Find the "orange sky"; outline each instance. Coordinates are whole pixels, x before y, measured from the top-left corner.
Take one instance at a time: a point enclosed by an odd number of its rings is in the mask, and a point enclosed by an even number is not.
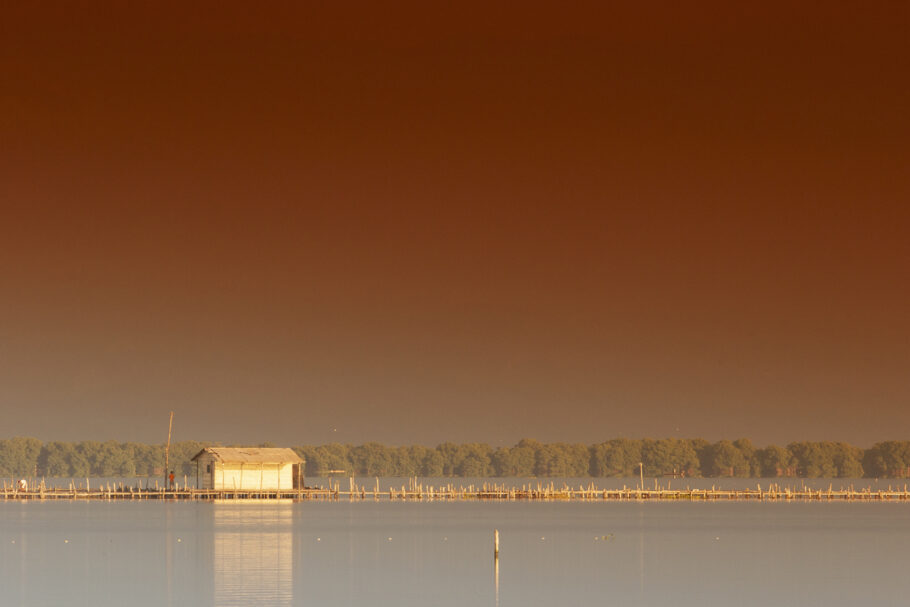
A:
[[[760,443],[830,438],[863,444],[906,436],[910,415],[910,243],[910,117],[910,9],[907,4],[653,3],[638,9],[566,2],[494,8],[482,2],[432,6],[416,2],[331,8],[335,3],[242,4],[108,3],[5,7],[0,22],[0,404],[3,435],[162,441],[169,410],[174,409],[176,438],[291,444],[337,441],[435,444],[443,440],[512,443],[521,437],[590,442],[618,436],[750,437]]]

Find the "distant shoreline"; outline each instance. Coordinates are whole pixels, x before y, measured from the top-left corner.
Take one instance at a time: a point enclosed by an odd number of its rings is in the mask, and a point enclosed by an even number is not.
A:
[[[883,441],[865,449],[844,442],[806,441],[757,448],[748,439],[709,441],[702,439],[637,439],[617,438],[594,444],[570,443],[546,443],[526,438],[511,446],[493,447],[485,443],[442,443],[434,447],[418,445],[392,446],[371,442],[358,445],[344,444],[304,445],[291,447],[306,461],[306,477],[316,477],[329,472],[335,477],[426,478],[563,478],[612,479],[637,477],[687,479],[744,479],[775,478],[783,480],[818,478],[884,478],[901,479],[910,477],[910,441]],[[165,446],[111,441],[43,442],[34,438],[18,437],[0,440],[0,478],[67,478],[106,477],[163,479],[165,472]],[[178,476],[195,474],[195,466],[190,459],[203,448],[217,443],[197,441],[172,441],[168,455],[169,468]]]

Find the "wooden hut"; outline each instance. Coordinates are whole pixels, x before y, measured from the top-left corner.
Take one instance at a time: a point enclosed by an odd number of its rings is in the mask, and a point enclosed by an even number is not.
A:
[[[196,462],[197,472],[197,487],[201,489],[252,491],[275,491],[296,489],[303,485],[303,469],[304,461],[291,448],[265,448],[247,447],[237,448],[209,447],[203,449],[191,459]]]

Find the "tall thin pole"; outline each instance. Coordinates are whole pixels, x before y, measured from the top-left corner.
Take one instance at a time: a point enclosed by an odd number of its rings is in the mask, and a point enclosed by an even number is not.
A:
[[[495,595],[495,603],[496,607],[499,607],[499,537],[499,533],[498,529],[494,529],[494,573]]]
[[[169,427],[165,455],[165,484],[166,490],[170,488],[169,485],[169,447],[171,439],[173,416],[174,414],[172,410],[170,413]]]
[[[640,490],[643,490],[643,463],[641,462],[639,463],[640,469]]]

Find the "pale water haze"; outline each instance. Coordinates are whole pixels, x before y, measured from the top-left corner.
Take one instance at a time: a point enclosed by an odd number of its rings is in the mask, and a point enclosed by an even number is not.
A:
[[[454,502],[446,503],[327,502],[178,503],[94,502],[0,503],[0,604],[14,606],[227,605],[393,605],[398,607],[424,605],[698,605],[901,605],[910,591],[905,569],[910,520],[902,503],[591,503]],[[494,566],[492,530],[502,531],[498,573]]]

